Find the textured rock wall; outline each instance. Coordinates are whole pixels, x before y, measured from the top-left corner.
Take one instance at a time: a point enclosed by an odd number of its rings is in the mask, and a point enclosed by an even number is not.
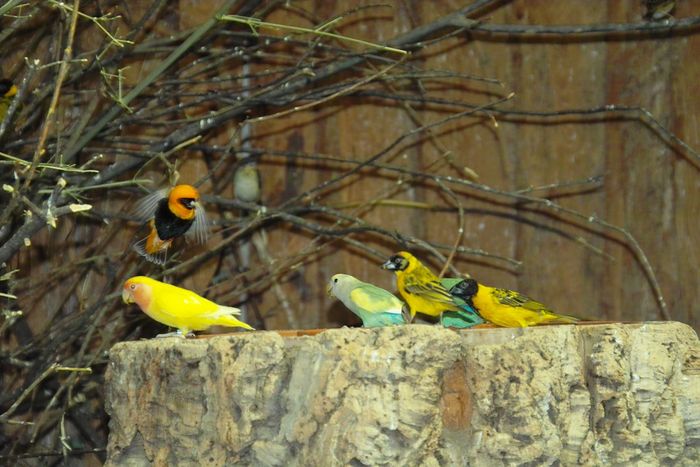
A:
[[[693,329],[679,323],[650,323],[630,325],[549,326],[526,329],[479,329],[457,332],[433,326],[416,325],[378,329],[333,329],[311,337],[284,338],[272,331],[190,340],[173,338],[121,343],[112,348],[107,376],[107,409],[111,417],[107,465],[260,465],[264,466],[365,465],[700,465],[700,347]]]

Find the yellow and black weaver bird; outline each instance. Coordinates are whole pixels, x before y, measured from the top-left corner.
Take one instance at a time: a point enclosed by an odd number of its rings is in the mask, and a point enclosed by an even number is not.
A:
[[[439,278],[410,253],[405,251],[401,251],[391,257],[382,265],[382,269],[394,271],[397,279],[397,288],[409,307],[412,319],[417,312],[430,316],[438,317],[442,320],[442,314],[447,311],[451,311],[463,313],[475,313],[471,310],[461,306],[442,284]]]
[[[13,99],[18,91],[17,87],[10,80],[6,79],[0,79],[0,121],[2,121],[5,117]]]
[[[473,306],[484,319],[498,326],[507,327],[526,327],[539,324],[552,322],[565,323],[575,323],[580,319],[570,316],[557,314],[542,304],[518,292],[506,289],[490,287],[480,283],[473,279],[469,278],[455,285],[450,292]]]

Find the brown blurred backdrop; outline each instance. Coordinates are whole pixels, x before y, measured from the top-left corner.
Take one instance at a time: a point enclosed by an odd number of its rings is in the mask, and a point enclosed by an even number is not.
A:
[[[68,182],[63,201],[93,204],[91,213],[60,217],[56,230],[42,224],[10,258],[3,272],[19,269],[1,291],[17,297],[3,301],[6,310],[23,310],[25,316],[2,329],[5,371],[3,411],[54,361],[93,368],[97,379],[55,379],[39,408],[20,405],[28,420],[43,412],[42,429],[25,427],[2,434],[18,446],[46,436],[46,449],[56,448],[56,421],[72,406],[68,399],[42,412],[59,388],[79,388],[88,398],[97,395],[107,349],[117,341],[153,336],[165,330],[118,300],[119,285],[130,275],[149,274],[185,286],[222,303],[244,306],[250,323],[261,329],[314,328],[356,325],[360,321],[324,292],[329,276],[342,271],[394,291],[394,276],[378,267],[392,252],[408,248],[439,272],[454,246],[466,249],[453,257],[452,267],[487,284],[519,290],[563,313],[613,320],[639,321],[665,318],[652,286],[657,280],[671,318],[700,328],[698,276],[700,189],[700,65],[699,2],[680,1],[657,22],[647,21],[643,1],[485,1],[470,17],[478,23],[454,18],[469,2],[392,0],[379,7],[373,2],[308,1],[288,2],[181,0],[177,2],[114,2],[80,7],[94,18],[121,15],[112,21],[77,20],[73,51],[39,161],[100,170],[100,174],[63,173]],[[25,162],[3,159],[2,183],[22,185],[41,136],[59,72],[59,64],[70,35],[71,9],[51,3],[29,5],[2,18],[2,75],[24,85],[21,103],[1,141],[2,151]],[[151,265],[129,251],[138,227],[130,221],[129,208],[146,191],[135,188],[143,179],[163,187],[178,177],[180,182],[201,183],[214,234],[205,247],[178,243],[167,269]],[[396,46],[412,51],[406,56],[381,49],[368,58],[366,45],[272,28],[210,20],[224,3],[228,12],[262,17],[265,21],[313,29],[337,19],[323,30],[381,45],[431,25],[433,33]],[[245,211],[234,202],[233,172],[245,160],[254,160],[262,176],[262,208]],[[23,194],[42,210],[61,173],[38,167],[34,180]],[[19,231],[29,209],[19,200],[8,215],[0,246]],[[375,156],[374,163],[326,187],[321,185]],[[619,32],[592,34],[590,25],[620,24]],[[128,111],[114,103],[145,82],[147,86],[126,103]],[[572,28],[543,33],[543,27],[583,24],[583,32]],[[96,24],[131,43],[115,44]],[[0,199],[6,207],[13,196],[5,189]],[[100,424],[81,426],[84,438]],[[648,258],[649,274],[633,240]],[[88,447],[105,443],[96,433]],[[182,48],[170,67],[163,63]],[[459,232],[460,208],[463,214],[463,237]],[[43,65],[30,71],[34,57]],[[448,27],[434,26],[451,17]]]

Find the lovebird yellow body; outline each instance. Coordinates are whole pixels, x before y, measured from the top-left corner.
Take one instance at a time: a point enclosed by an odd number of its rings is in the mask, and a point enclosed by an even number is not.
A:
[[[456,295],[472,305],[484,319],[496,325],[504,327],[526,327],[549,322],[572,323],[578,322],[578,318],[557,314],[542,304],[518,292],[506,289],[490,287],[480,283],[473,279],[467,279],[451,290]]]
[[[200,331],[216,325],[242,328],[252,330],[251,326],[235,318],[241,312],[237,308],[222,306],[204,298],[189,290],[168,284],[143,276],[135,276],[127,280],[123,286],[122,297],[125,303],[135,303],[151,318],[163,324],[177,329],[177,334],[184,336],[193,331]]]
[[[440,282],[439,278],[410,253],[403,251],[393,256],[382,265],[383,269],[395,271],[397,279],[397,289],[410,308],[411,317],[415,316],[416,312],[439,318],[446,311],[461,311],[460,307],[455,300]]]

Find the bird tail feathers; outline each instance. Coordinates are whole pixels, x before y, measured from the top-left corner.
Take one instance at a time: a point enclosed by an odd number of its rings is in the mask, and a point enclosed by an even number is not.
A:
[[[572,324],[581,321],[581,319],[573,316],[567,315],[556,314],[557,318],[552,322],[557,323],[565,323]]]
[[[239,327],[250,330],[254,330],[253,327],[235,318],[235,316],[239,316],[242,312],[240,310],[234,307],[223,306],[219,306],[219,310],[217,312],[218,317],[217,322],[218,325],[233,327]]]
[[[241,310],[237,308],[233,307],[219,305],[218,314],[221,316],[229,315],[236,316],[240,316],[241,314]]]
[[[144,238],[136,242],[132,245],[132,249],[137,253],[142,256],[149,261],[157,264],[162,265],[166,263],[167,257],[167,249],[160,250],[154,253],[149,253],[146,248],[148,237],[144,237]]]
[[[413,315],[409,306],[407,303],[404,303],[401,310],[402,316],[405,322],[405,323],[409,324],[411,323],[413,319]]]

